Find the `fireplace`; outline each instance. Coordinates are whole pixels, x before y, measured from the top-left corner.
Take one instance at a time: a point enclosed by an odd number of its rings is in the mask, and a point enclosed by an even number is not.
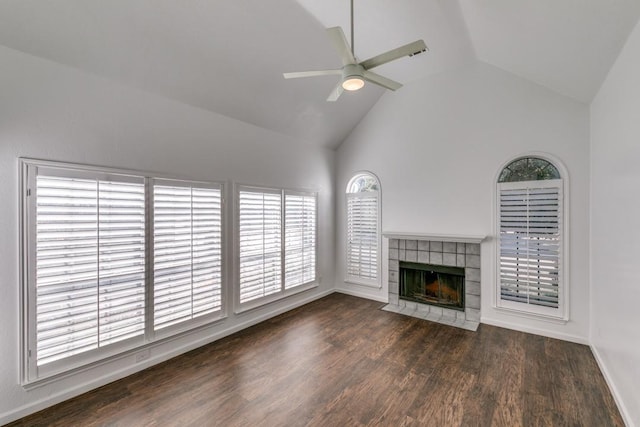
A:
[[[433,305],[455,310],[464,311],[465,307],[465,269],[457,267],[410,262],[399,261],[399,298],[420,303]]]
[[[484,236],[393,233],[388,232],[383,235],[389,239],[388,252],[388,279],[389,303],[384,310],[463,328],[463,329],[475,331],[480,323],[481,293],[481,246]]]

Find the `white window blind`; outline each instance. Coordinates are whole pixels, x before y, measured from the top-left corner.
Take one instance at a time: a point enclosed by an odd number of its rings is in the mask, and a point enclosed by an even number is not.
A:
[[[35,160],[21,159],[21,226],[22,282],[21,297],[24,304],[24,315],[21,322],[23,338],[23,382],[32,383],[137,348],[148,342],[197,327],[218,317],[222,312],[222,227],[222,184],[161,179],[121,170]]]
[[[315,280],[316,268],[315,262],[316,240],[316,196],[311,194],[285,192],[285,289],[289,289]]]
[[[562,180],[546,180],[542,181],[499,183],[500,269],[500,300],[508,302],[524,303],[534,306],[556,309],[560,307],[560,286],[563,238],[562,231]]]
[[[222,267],[222,230],[221,191],[220,187],[208,188],[175,182],[167,185],[153,184],[154,256],[153,260],[154,282],[154,329],[157,330],[216,312],[221,309]]]
[[[377,284],[378,280],[379,236],[378,192],[367,192],[347,194],[347,259],[346,266],[348,279],[364,283]]]
[[[243,188],[239,192],[239,267],[240,289],[240,303],[243,303],[280,292],[282,285],[282,198],[280,191],[273,191]]]
[[[143,335],[145,314],[145,198],[143,178],[102,179],[94,177],[89,173],[73,173],[62,170],[38,173],[36,180],[36,246],[35,291],[37,366],[43,365],[134,337]]]

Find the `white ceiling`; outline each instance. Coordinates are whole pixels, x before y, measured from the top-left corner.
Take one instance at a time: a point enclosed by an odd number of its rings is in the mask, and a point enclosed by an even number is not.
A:
[[[360,91],[343,95],[336,104],[324,102],[336,82],[336,75],[310,79],[283,80],[281,72],[339,68],[341,64],[323,29],[340,24],[349,38],[349,0],[108,0],[0,0],[0,44],[96,74],[119,82],[282,133],[306,142],[329,147],[337,147],[385,91],[370,84]],[[375,71],[406,84],[401,90],[410,90],[412,81],[462,65],[477,58],[582,101],[590,102],[640,14],[640,0],[395,0],[355,0],[355,48],[358,59],[365,59],[422,37],[431,51],[382,66]]]
[[[592,100],[640,15],[640,1],[636,0],[459,0],[464,14],[478,59],[484,61],[561,93],[587,103]]]

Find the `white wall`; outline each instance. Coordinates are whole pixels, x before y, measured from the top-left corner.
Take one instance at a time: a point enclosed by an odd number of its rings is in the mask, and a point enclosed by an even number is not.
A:
[[[189,348],[193,348],[211,340],[331,291],[334,281],[333,275],[334,247],[333,202],[334,152],[302,144],[284,136],[163,98],[129,88],[53,63],[0,47],[0,199],[3,205],[0,211],[0,325],[0,424],[130,373]],[[324,279],[316,289],[235,317],[230,311],[226,320],[208,329],[152,349],[150,361],[136,365],[133,355],[29,391],[19,385],[19,347],[18,160],[20,156],[132,169],[200,180],[224,180],[243,183],[319,190],[319,271]]]
[[[637,272],[640,261],[640,230],[638,226],[640,215],[640,83],[640,23],[634,30],[591,106],[591,165],[592,169],[591,186],[591,285],[592,289],[591,326],[591,344],[629,426],[640,425],[640,322],[638,318],[638,304],[640,300],[640,277]]]
[[[377,299],[386,299],[388,291],[385,270],[383,287],[379,290],[344,283],[345,223],[344,189],[352,173],[369,169],[380,177],[382,190],[382,231],[448,234],[488,235],[489,239],[482,246],[482,321],[507,327],[585,343],[587,339],[589,323],[588,309],[589,155],[589,118],[587,106],[486,64],[478,63],[467,68],[430,77],[407,85],[397,92],[385,94],[338,150],[336,188],[336,268],[337,289]],[[531,151],[548,153],[560,159],[568,169],[570,186],[570,322],[562,324],[514,316],[494,309],[495,268],[494,196],[496,175],[504,162]]]

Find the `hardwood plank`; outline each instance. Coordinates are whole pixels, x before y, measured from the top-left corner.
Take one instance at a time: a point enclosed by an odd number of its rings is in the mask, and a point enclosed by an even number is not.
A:
[[[354,426],[554,426],[563,425],[624,426],[589,347],[484,325],[472,332],[380,310],[380,303],[340,294],[334,294],[223,339],[10,424],[14,426]]]

